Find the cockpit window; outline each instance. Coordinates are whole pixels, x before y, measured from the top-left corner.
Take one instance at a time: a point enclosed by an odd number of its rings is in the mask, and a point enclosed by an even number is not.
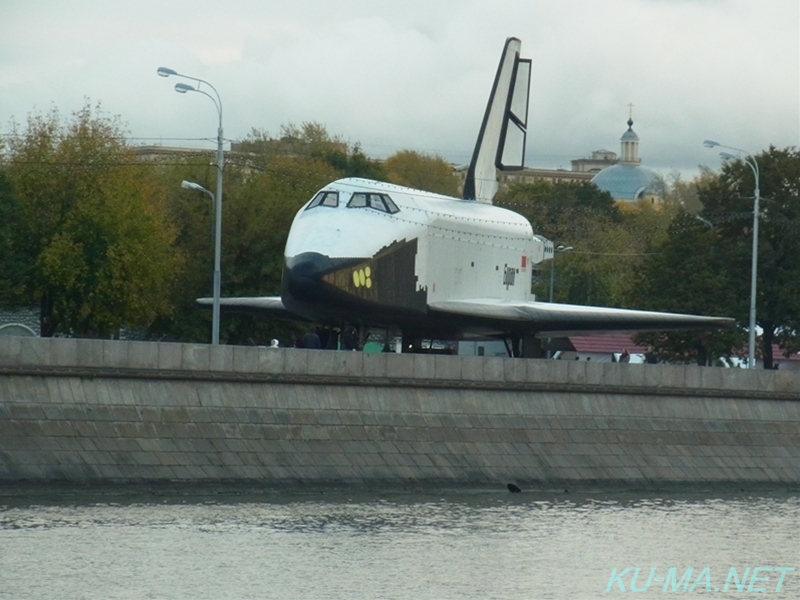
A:
[[[347,205],[348,208],[359,208],[366,207],[390,214],[395,214],[400,210],[388,195],[375,193],[354,193]]]
[[[308,210],[318,206],[337,207],[339,203],[338,192],[326,191],[322,191],[316,195],[306,208]]]
[[[367,205],[367,198],[368,194],[362,193],[354,193],[351,198],[347,205],[349,207],[347,208],[366,207]]]
[[[382,197],[389,213],[392,214],[399,212],[399,207],[393,202],[389,196],[384,194]]]

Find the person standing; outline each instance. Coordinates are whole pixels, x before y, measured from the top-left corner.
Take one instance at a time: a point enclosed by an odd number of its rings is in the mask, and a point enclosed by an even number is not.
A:
[[[316,331],[310,330],[303,336],[302,341],[302,347],[306,349],[320,349],[320,338]]]

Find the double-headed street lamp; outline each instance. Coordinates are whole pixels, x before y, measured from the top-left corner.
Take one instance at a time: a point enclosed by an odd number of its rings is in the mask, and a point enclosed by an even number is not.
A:
[[[759,181],[759,168],[756,160],[751,154],[744,150],[737,148],[723,145],[713,140],[705,140],[704,145],[709,148],[718,147],[736,151],[745,154],[744,159],[728,152],[721,152],[719,156],[725,160],[741,158],[751,169],[754,174],[755,182],[753,216],[753,233],[751,263],[751,283],[749,319],[748,362],[748,368],[755,368],[756,301],[759,219],[760,210],[759,205],[760,196]]]
[[[164,67],[158,67],[157,74],[162,77],[177,76],[197,82],[196,87],[185,83],[177,83],[174,90],[180,93],[197,92],[210,98],[217,109],[219,120],[217,138],[217,153],[216,164],[217,168],[215,210],[215,224],[214,245],[215,249],[213,287],[212,336],[212,345],[219,345],[220,316],[221,258],[221,234],[223,169],[224,163],[223,146],[222,104],[218,92],[211,84],[204,80],[179,73],[172,69]],[[202,190],[208,193],[208,190],[190,182],[183,182],[183,187]],[[204,84],[214,92],[213,96],[200,87]]]

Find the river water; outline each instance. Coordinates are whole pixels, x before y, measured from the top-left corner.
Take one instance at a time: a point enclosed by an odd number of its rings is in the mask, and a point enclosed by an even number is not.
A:
[[[800,599],[800,492],[783,490],[674,490],[667,492],[528,490],[512,494],[504,489],[395,491],[358,489],[248,490],[226,488],[184,489],[129,488],[124,490],[0,489],[0,599],[221,599],[385,599],[390,600],[459,599],[562,599],[690,597]]]

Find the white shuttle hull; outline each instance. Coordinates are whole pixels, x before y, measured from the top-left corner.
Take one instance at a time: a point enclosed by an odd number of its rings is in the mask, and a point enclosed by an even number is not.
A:
[[[281,297],[231,298],[221,300],[223,309],[284,316],[335,326],[356,325],[402,328],[404,338],[434,337],[452,339],[477,336],[494,336],[518,339],[529,336],[548,337],[570,333],[683,329],[705,329],[732,326],[732,319],[539,302],[531,295],[532,271],[543,261],[553,258],[553,243],[535,234],[529,222],[521,215],[490,204],[497,187],[495,169],[521,168],[524,162],[530,61],[519,57],[520,41],[510,37],[506,42],[465,185],[465,200],[369,180],[344,178],[327,185],[298,212],[292,224],[286,246]]]

